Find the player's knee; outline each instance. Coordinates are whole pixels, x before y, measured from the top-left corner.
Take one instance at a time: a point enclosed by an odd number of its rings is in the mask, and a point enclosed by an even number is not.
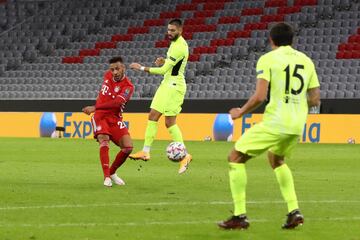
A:
[[[273,169],[277,168],[278,167],[279,167],[284,164],[284,160],[282,159],[275,159],[277,160],[273,159],[269,159],[271,160],[269,161],[272,168]]]
[[[241,152],[239,152],[235,150],[233,150],[228,156],[228,161],[234,163],[246,163],[246,162],[250,157],[248,155],[244,154]]]
[[[121,149],[121,151],[127,154],[130,154],[132,151],[133,150],[133,146],[127,146],[129,147],[125,147]]]

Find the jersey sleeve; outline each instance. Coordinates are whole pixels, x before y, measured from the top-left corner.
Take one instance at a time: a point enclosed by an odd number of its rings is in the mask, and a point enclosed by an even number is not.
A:
[[[311,62],[311,73],[309,81],[308,89],[315,88],[320,86],[317,74],[313,62]]]
[[[256,70],[257,79],[263,79],[270,82],[271,77],[270,74],[270,65],[267,60],[266,56],[261,56],[263,57],[260,57],[257,63]]]
[[[132,85],[127,85],[126,87],[122,88],[122,89],[117,96],[117,97],[122,98],[124,99],[125,103],[130,100],[130,99],[133,94],[134,90],[134,86]]]
[[[161,67],[153,67],[149,69],[149,72],[152,74],[159,74],[164,75],[168,70],[174,66],[185,57],[185,51],[184,47],[180,46],[170,47],[167,55],[167,57],[163,66]]]

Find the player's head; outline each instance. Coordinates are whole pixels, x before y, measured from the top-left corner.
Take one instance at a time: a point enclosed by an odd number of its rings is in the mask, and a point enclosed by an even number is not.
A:
[[[124,66],[122,57],[118,56],[119,57],[114,57],[109,60],[109,65],[110,63],[109,70],[112,72],[114,81],[120,81],[124,78],[125,72],[125,64]]]
[[[292,45],[294,34],[294,32],[292,28],[289,24],[283,23],[278,23],[272,27],[270,31],[270,41],[273,48],[276,47],[291,45]]]
[[[182,34],[182,21],[179,19],[171,19],[168,24],[167,35],[168,39],[172,41],[176,41],[178,37]]]

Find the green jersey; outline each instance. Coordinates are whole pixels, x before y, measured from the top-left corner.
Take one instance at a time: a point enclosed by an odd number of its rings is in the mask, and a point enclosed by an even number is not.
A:
[[[279,133],[301,135],[305,124],[308,112],[307,93],[307,89],[319,87],[319,81],[312,60],[303,53],[296,50],[289,46],[282,46],[262,56],[258,61],[256,69],[258,79],[262,79],[269,81],[270,95],[270,100],[266,107],[263,118],[263,125],[272,132]]]
[[[187,62],[189,54],[188,44],[182,36],[179,36],[176,41],[172,41],[167,53],[167,56],[164,65],[161,67],[153,67],[148,70],[152,74],[157,74],[164,75],[164,80],[163,78],[162,84],[168,84],[174,86],[178,89],[182,91],[186,91],[186,84],[184,75]]]

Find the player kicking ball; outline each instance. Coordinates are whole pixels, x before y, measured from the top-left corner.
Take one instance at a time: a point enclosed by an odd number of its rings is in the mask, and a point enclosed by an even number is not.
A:
[[[104,176],[104,186],[111,187],[113,182],[118,185],[125,185],[125,183],[116,173],[117,169],[124,163],[131,152],[133,148],[132,140],[130,136],[127,128],[123,120],[122,113],[124,110],[126,104],[130,99],[134,91],[134,87],[130,80],[125,75],[125,66],[121,57],[115,57],[109,60],[109,70],[105,73],[103,82],[97,98],[95,106],[86,106],[81,110],[88,115],[95,113],[92,117],[92,123],[94,131],[94,138],[96,138],[99,143],[100,159]],[[121,148],[114,161],[110,167],[109,163],[109,140]]]
[[[245,163],[250,159],[268,150],[268,158],[277,180],[283,197],[287,205],[288,212],[286,221],[281,227],[285,229],[293,229],[304,222],[304,218],[299,209],[292,173],[290,169],[285,162],[285,157],[289,156],[298,142],[303,131],[307,116],[309,107],[320,105],[320,98],[319,81],[312,60],[303,53],[291,48],[294,34],[292,27],[284,23],[277,23],[270,31],[270,42],[273,50],[258,59],[256,70],[257,74],[257,83],[255,92],[242,108],[234,108],[230,110],[231,119],[237,119],[257,108],[265,101],[269,90],[269,99],[263,116],[263,120],[252,127],[236,142],[235,147],[229,154],[229,173],[230,187],[234,204],[234,212],[231,218],[218,224],[223,229],[245,229],[249,227],[249,223],[246,213],[246,191],[247,177]]]

